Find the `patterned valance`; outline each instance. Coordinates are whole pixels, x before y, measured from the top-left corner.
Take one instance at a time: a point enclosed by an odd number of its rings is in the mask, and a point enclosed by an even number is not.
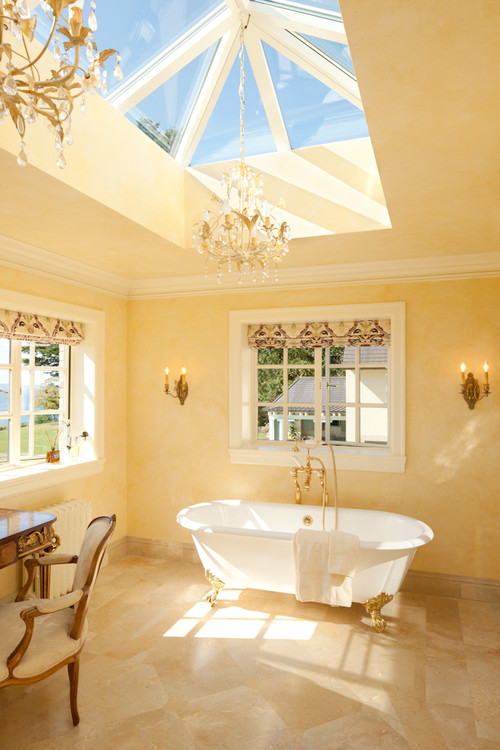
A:
[[[274,349],[283,348],[366,346],[385,346],[390,344],[390,319],[384,320],[362,320],[304,323],[271,324],[249,325],[248,330],[248,343],[251,348],[270,348]]]
[[[83,328],[82,324],[70,321],[33,314],[0,309],[0,338],[14,339],[44,343],[75,345],[80,343],[84,339]]]

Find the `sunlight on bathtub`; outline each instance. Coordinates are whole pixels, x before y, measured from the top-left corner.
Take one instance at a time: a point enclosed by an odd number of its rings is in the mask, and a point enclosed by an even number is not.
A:
[[[191,635],[196,638],[254,639],[259,638],[265,640],[309,640],[313,636],[317,623],[296,618],[278,615],[272,615],[267,612],[250,610],[234,605],[226,606],[222,605],[212,608],[208,602],[198,602],[179,619],[169,630],[164,633],[164,637],[175,638],[182,638]],[[242,592],[238,590],[225,591],[225,599],[218,602],[236,600]]]

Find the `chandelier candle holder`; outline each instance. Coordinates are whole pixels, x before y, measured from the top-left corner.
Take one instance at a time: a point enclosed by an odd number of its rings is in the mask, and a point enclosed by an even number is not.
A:
[[[122,80],[123,74],[120,65],[121,57],[115,49],[106,49],[99,53],[92,34],[97,30],[96,6],[95,0],[91,0],[87,27],[83,23],[83,0],[42,0],[41,5],[49,20],[51,28],[47,38],[42,44],[33,43],[37,17],[31,14],[28,0],[0,0],[0,124],[6,116],[10,117],[20,136],[20,151],[16,161],[21,167],[28,164],[24,141],[26,126],[42,118],[54,136],[58,168],[65,168],[64,146],[72,144],[71,119],[75,99],[80,98],[81,111],[85,112],[85,94],[100,91],[105,94],[107,90],[107,75],[104,64],[109,57],[116,55],[115,79]],[[80,48],[84,48],[87,64],[85,69],[81,64]],[[44,78],[40,72],[39,67],[50,70],[50,75]]]
[[[205,256],[205,278],[207,278],[209,261],[214,261],[217,266],[217,282],[222,284],[222,274],[224,270],[237,272],[239,284],[248,279],[256,281],[258,271],[263,282],[268,279],[273,268],[276,281],[278,267],[289,249],[290,227],[282,217],[273,213],[284,205],[281,200],[276,208],[263,199],[263,178],[246,164],[244,157],[244,116],[245,110],[244,87],[245,74],[244,65],[244,31],[249,22],[241,26],[239,60],[240,64],[240,161],[230,174],[224,173],[221,180],[222,198],[214,194],[211,199],[218,204],[216,209],[203,211],[202,220],[193,225],[193,246],[201,256]]]

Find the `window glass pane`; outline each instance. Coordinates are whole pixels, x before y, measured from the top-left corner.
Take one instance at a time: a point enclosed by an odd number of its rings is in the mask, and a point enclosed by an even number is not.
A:
[[[28,411],[30,408],[30,372],[24,369],[21,373],[21,411]]]
[[[355,402],[356,398],[356,393],[355,370],[350,368],[340,369],[334,369],[332,368],[330,372],[329,385],[329,401],[332,402],[343,403],[341,402],[350,403]]]
[[[388,362],[388,346],[372,346],[366,347],[360,347],[359,351],[360,355],[360,363],[366,364],[382,363],[383,364]]]
[[[199,143],[191,163],[193,165],[210,163],[239,158],[240,152],[240,109],[239,86],[240,70],[239,57],[237,56],[229,74]],[[245,117],[244,121],[245,139],[245,156],[276,152],[276,147],[247,53],[245,55]]]
[[[258,349],[258,364],[283,364],[283,349]]]
[[[368,129],[363,111],[305,71],[290,59],[263,42],[263,46],[292,148],[297,148],[365,137],[369,135]]]
[[[281,396],[281,402],[283,399],[283,370],[279,369],[258,369],[258,402],[273,402]]]
[[[176,146],[183,132],[204,81],[218,43],[214,44],[154,91],[126,114],[128,118],[161,147],[166,151],[175,153]]]
[[[10,354],[11,344],[10,340],[6,339],[0,338],[0,364],[10,364]]]
[[[264,440],[283,440],[283,407],[258,407],[258,428],[257,435],[259,441]]]
[[[289,410],[288,417],[288,431],[287,440],[291,441],[300,440],[304,440],[309,438],[314,439],[315,435],[314,424],[314,409],[296,409],[294,410]]]
[[[288,370],[288,402],[297,404],[299,403],[310,404],[314,404],[315,386],[314,369],[298,368],[292,368]]]
[[[338,406],[330,408],[329,419],[329,428],[328,440],[332,442],[346,442],[346,411],[345,407]]]
[[[331,347],[330,350],[330,364],[353,364],[355,361],[356,347]]]
[[[31,348],[29,342],[23,342],[22,345],[21,349],[22,357],[22,366],[29,366],[30,364],[30,354]]]
[[[303,6],[307,6],[312,11],[326,11],[330,13],[335,13],[340,14],[339,4],[338,0],[257,0],[257,1],[268,5],[272,5],[285,8],[304,10]]]
[[[54,446],[57,450],[58,445],[59,415],[37,415],[34,419],[34,456],[43,455]]]
[[[118,50],[122,58],[121,66],[125,75],[124,83],[141,68],[149,63],[166,47],[172,44],[217,6],[221,5],[221,0],[164,0],[126,0],[126,2],[107,2],[98,2],[96,11],[98,27],[94,35],[94,39],[100,52],[107,48],[112,48]],[[37,36],[45,41],[50,22],[40,4],[33,10],[37,17]],[[112,73],[115,63],[114,55],[108,67],[108,87],[111,92],[118,84]],[[83,22],[87,25],[89,4],[85,3]]]
[[[57,367],[64,365],[65,356],[65,351],[67,347],[56,344],[40,344],[35,344],[34,361],[35,366],[50,367],[50,366]]]
[[[346,427],[345,436],[346,442],[354,443],[357,441],[356,420],[356,409],[353,407],[346,407],[345,411],[346,421]]]
[[[379,444],[387,445],[388,440],[388,410],[385,408],[365,408],[360,408],[360,442],[364,443]]]
[[[9,445],[9,437],[10,419],[0,419],[0,463],[7,463],[9,459],[8,447]]]
[[[20,421],[21,425],[20,436],[20,450],[21,458],[29,457],[29,446],[30,442],[29,438],[30,432],[30,419],[28,415],[22,416]]]
[[[6,370],[0,370],[0,412],[10,412],[10,371]]]
[[[348,45],[333,41],[316,37],[315,36],[303,35],[305,39],[312,43],[316,47],[341,65],[353,74],[354,74],[354,68],[350,52]]]
[[[368,404],[387,403],[388,387],[388,371],[384,368],[368,368],[364,369],[360,369],[360,402]]]
[[[48,372],[35,371],[35,381],[34,404],[35,411],[42,411],[56,409],[60,409],[60,379],[58,371]]]
[[[314,348],[289,348],[288,351],[288,364],[314,364],[315,358]]]

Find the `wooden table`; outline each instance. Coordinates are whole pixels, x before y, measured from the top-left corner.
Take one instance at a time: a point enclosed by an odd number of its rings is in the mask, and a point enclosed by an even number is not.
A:
[[[52,547],[53,532],[52,525],[56,520],[56,516],[48,513],[29,511],[13,510],[0,508],[0,569],[12,564],[31,554],[45,550],[50,551]]]

